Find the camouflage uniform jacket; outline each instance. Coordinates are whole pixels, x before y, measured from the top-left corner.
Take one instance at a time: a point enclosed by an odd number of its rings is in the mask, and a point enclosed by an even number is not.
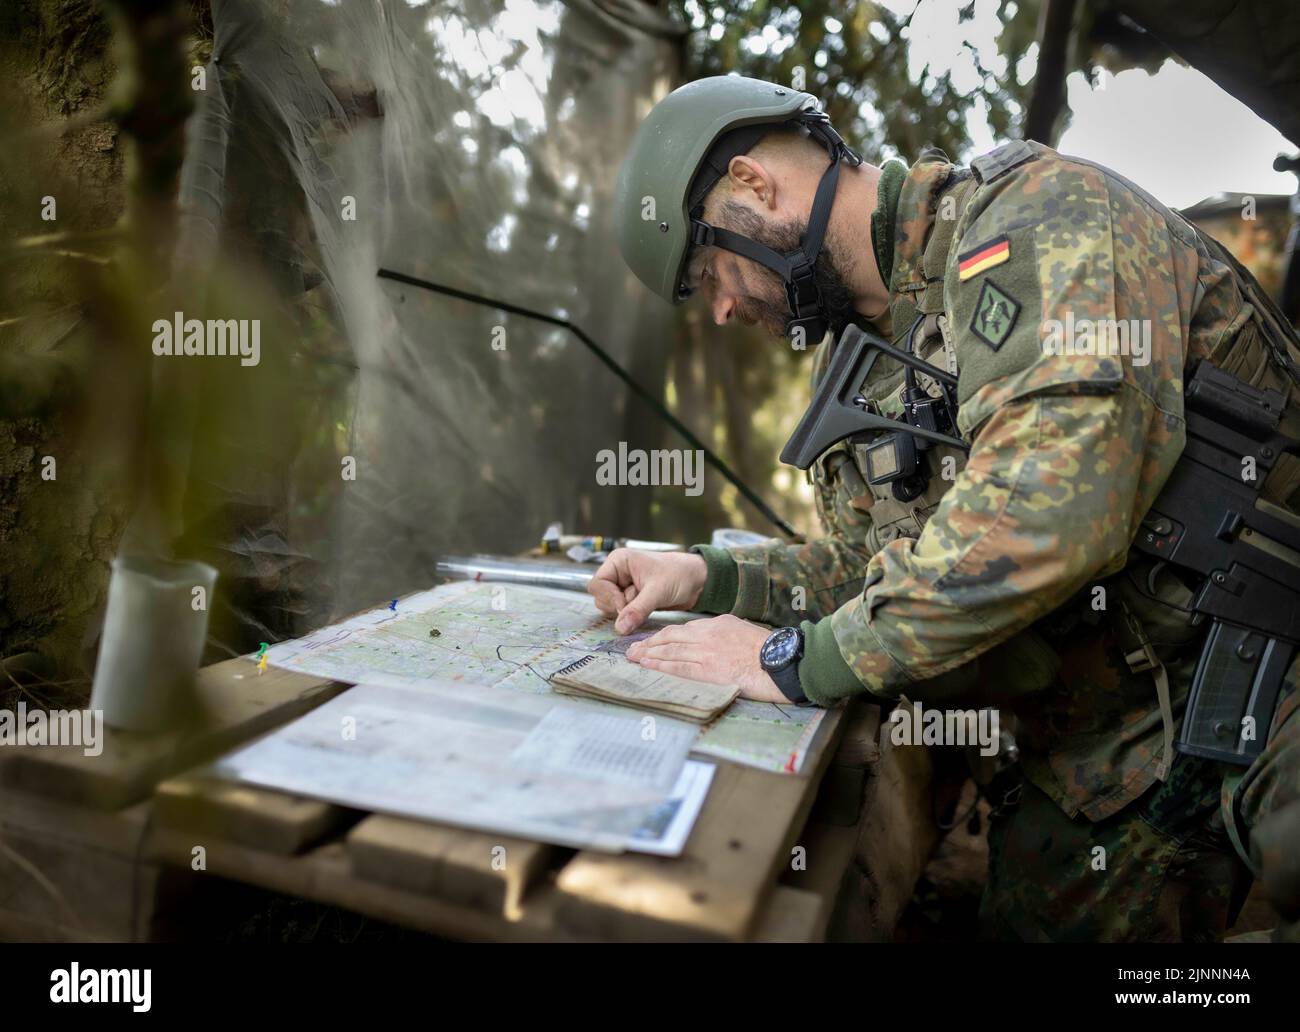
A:
[[[907,171],[896,205],[890,270],[892,340],[901,347],[920,318],[931,332],[920,354],[958,370],[958,428],[972,451],[930,450],[930,487],[906,505],[864,482],[861,445],[837,445],[813,467],[818,506],[829,533],[816,541],[723,551],[703,548],[710,576],[699,608],[779,625],[802,622],[807,644],[800,672],[808,698],[822,706],[864,691],[891,701],[903,695],[935,708],[1005,703],[1017,714],[1025,774],[1068,814],[1099,820],[1120,810],[1162,777],[1202,634],[1181,612],[1192,591],[1173,575],[1130,557],[1130,543],[1184,447],[1183,376],[1187,363],[1203,357],[1256,384],[1286,388],[1264,358],[1259,318],[1232,272],[1188,223],[1117,174],[1034,143],[1017,142],[975,160],[968,171],[931,156]],[[903,371],[883,357],[872,369],[863,390],[887,414],[897,413]],[[1296,463],[1288,462],[1264,495],[1295,510]],[[1157,660],[1168,681],[1158,686],[1142,656]],[[1111,328],[1110,347],[1089,349],[1101,337],[1099,321]],[[1120,337],[1115,320],[1134,332]]]

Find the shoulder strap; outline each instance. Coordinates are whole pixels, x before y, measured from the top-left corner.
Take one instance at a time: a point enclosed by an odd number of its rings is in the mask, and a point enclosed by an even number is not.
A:
[[[1022,140],[1016,140],[1007,143],[971,161],[971,170],[975,178],[982,184],[991,182],[1017,166],[1036,157],[1035,153],[1028,143]]]

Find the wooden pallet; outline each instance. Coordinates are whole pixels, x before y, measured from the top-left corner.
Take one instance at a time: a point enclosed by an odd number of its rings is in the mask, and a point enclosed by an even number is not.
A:
[[[422,821],[356,811],[271,790],[228,784],[195,772],[167,780],[157,790],[150,853],[167,862],[187,865],[201,846],[207,871],[452,937],[477,939],[680,940],[745,940],[775,933],[768,917],[775,896],[782,899],[784,934],[792,934],[794,913],[805,916],[809,935],[824,918],[823,909],[776,887],[808,813],[839,722],[831,713],[810,750],[805,773],[793,776],[719,762],[711,789],[682,856],[674,858],[578,851]]]
[[[478,940],[803,940],[817,937],[825,926],[829,903],[822,894],[777,881],[802,830],[841,729],[841,712],[827,712],[799,775],[779,774],[719,761],[711,789],[682,856],[675,858],[579,851],[348,808],[212,779],[194,767],[309,710],[347,687],[274,668],[259,677],[248,659],[236,659],[202,670],[199,684],[207,718],[181,736],[168,739],[112,734],[101,757],[89,758],[74,749],[15,750],[0,763],[0,781],[20,789],[17,796],[53,795],[85,813],[104,813],[103,821],[125,821],[129,805],[151,797],[143,823],[138,808],[117,839],[134,844],[130,867],[168,868],[175,879],[228,878],[448,937]],[[120,938],[122,922],[101,922],[99,935]],[[133,914],[130,935],[140,929]]]

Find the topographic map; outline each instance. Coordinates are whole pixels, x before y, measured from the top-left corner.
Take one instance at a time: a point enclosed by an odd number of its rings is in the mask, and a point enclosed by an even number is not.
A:
[[[548,677],[576,658],[594,652],[623,653],[630,642],[686,615],[660,613],[636,635],[619,637],[585,594],[531,586],[467,581],[444,585],[397,600],[390,607],[373,610],[319,630],[303,638],[271,646],[265,657],[273,665],[343,682],[411,686],[438,680],[497,686],[536,694],[551,693]],[[822,715],[822,709],[738,701],[719,718],[701,730],[692,752],[777,771],[798,772]]]

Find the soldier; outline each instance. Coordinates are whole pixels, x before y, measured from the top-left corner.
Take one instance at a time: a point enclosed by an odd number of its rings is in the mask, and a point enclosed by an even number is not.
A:
[[[932,150],[909,169],[895,161],[873,168],[843,143],[809,95],[761,81],[726,76],[687,84],[662,101],[642,124],[617,182],[619,244],[626,262],[648,287],[674,303],[699,290],[720,325],[737,318],[800,342],[817,343],[813,383],[828,369],[840,331],[857,322],[956,378],[955,415],[945,443],[891,456],[883,474],[870,454],[886,435],[841,441],[818,458],[811,473],[826,535],[811,542],[672,554],[615,551],[588,588],[624,634],[658,608],[721,614],[664,630],[628,649],[633,662],[710,683],[738,683],[748,699],[830,705],[861,694],[891,707],[902,696],[934,708],[997,705],[1016,714],[1025,786],[1019,807],[993,821],[981,925],[986,936],[1035,940],[1219,940],[1255,867],[1270,860],[1281,906],[1297,904],[1296,871],[1285,868],[1300,821],[1300,723],[1292,664],[1265,752],[1247,771],[1173,749],[1206,629],[1190,616],[1194,586],[1182,572],[1130,547],[1185,446],[1184,375],[1201,359],[1288,399],[1285,426],[1296,437],[1297,352],[1255,282],[1215,243],[1118,174],[1031,142],[1010,143],[960,169]],[[898,420],[909,400],[942,396],[939,380],[879,354],[860,385],[864,410]],[[1284,514],[1300,509],[1300,462],[1285,454],[1273,466],[1261,496]],[[1295,586],[1297,556],[1279,553],[1280,576]]]

